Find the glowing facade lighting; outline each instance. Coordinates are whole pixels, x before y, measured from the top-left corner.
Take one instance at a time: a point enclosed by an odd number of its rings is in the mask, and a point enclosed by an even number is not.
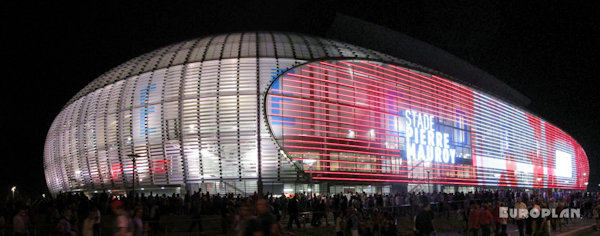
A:
[[[428,183],[539,188],[585,189],[589,168],[585,152],[575,140],[558,128],[534,115],[485,93],[453,81],[403,66],[405,61],[366,49],[325,39],[296,34],[251,32],[220,35],[175,44],[131,60],[99,77],[70,100],[56,118],[49,130],[44,151],[44,162],[47,184],[52,194],[62,191],[96,191],[102,189],[121,191],[133,187],[173,190],[202,188],[213,193],[239,192],[253,193],[264,183],[276,185],[298,181],[298,172],[312,173],[315,181],[352,181],[364,183],[420,183],[427,177]],[[127,154],[136,154],[135,166]]]
[[[351,139],[355,138],[355,131],[351,130],[348,130],[348,134],[347,137]]]
[[[418,183],[423,179],[430,179],[433,183],[534,188],[550,188],[583,189],[589,168],[586,155],[580,145],[562,130],[519,108],[479,91],[439,77],[390,64],[360,60],[323,61],[297,66],[279,77],[273,84],[279,85],[270,88],[267,98],[267,114],[279,145],[295,160],[316,160],[305,172],[320,174],[312,179],[371,182],[397,182]],[[348,178],[347,175],[361,176],[364,178]]]

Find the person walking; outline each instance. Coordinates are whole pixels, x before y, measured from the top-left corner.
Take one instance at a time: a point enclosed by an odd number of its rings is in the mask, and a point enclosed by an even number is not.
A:
[[[593,216],[595,220],[596,223],[594,227],[596,231],[600,231],[600,202],[597,202],[594,208],[593,212]]]
[[[469,224],[469,230],[473,236],[477,236],[479,231],[480,226],[479,217],[480,219],[479,205],[476,203],[472,205],[472,208],[469,213],[468,226]]]
[[[202,215],[202,205],[200,200],[199,197],[194,197],[191,204],[192,222],[188,228],[188,232],[192,232],[195,227],[197,227],[199,234],[203,234]]]
[[[551,224],[551,217],[549,216],[547,216],[543,218],[538,218],[539,223],[536,224],[536,229],[533,235],[538,236],[550,236],[552,231]]]
[[[422,211],[421,211],[415,216],[414,223],[415,234],[418,235],[422,236],[426,236],[430,235],[435,232],[433,225],[433,218],[434,218],[432,210],[431,212],[431,207],[429,203],[425,203],[425,204]]]
[[[67,236],[76,235],[76,233],[71,223],[72,211],[70,208],[65,208],[62,213],[61,217],[58,223],[57,228],[58,234],[61,235]]]
[[[114,200],[116,201],[111,202],[111,209],[113,212],[117,217],[115,221],[114,228],[114,235],[117,236],[127,236],[131,235],[132,231],[132,223],[130,218],[127,213],[124,209],[124,205],[123,201],[119,200]]]
[[[270,211],[268,203],[266,199],[259,199],[256,203],[256,207],[257,215],[256,219],[260,230],[264,236],[279,235],[279,229],[277,225],[276,218]]]
[[[489,236],[491,233],[490,228],[493,221],[493,216],[489,210],[489,205],[487,204],[483,204],[483,208],[480,212],[479,221],[480,227],[482,231],[482,236]]]
[[[300,223],[298,217],[298,205],[297,196],[295,195],[292,199],[288,201],[288,204],[287,209],[289,217],[288,222],[287,229],[290,230],[292,229],[292,225],[294,221],[295,222],[297,226],[297,228],[301,228]]]
[[[498,206],[498,212],[495,212],[496,216],[496,235],[506,236],[507,235],[506,228],[507,230],[508,216],[508,212],[507,208],[503,207],[506,205],[502,202],[500,202]],[[500,217],[500,215],[506,216],[504,217]]]
[[[359,217],[358,217],[356,208],[352,207],[349,210],[348,226],[349,226],[351,236],[357,236],[359,235],[360,221]]]
[[[517,212],[516,222],[517,222],[518,231],[520,236],[524,236],[525,234],[524,230],[525,222],[526,215],[528,211],[527,212],[527,207],[520,197],[519,198],[518,196],[517,201],[515,204],[515,208]]]
[[[97,220],[96,217],[97,217],[96,212],[92,211],[89,211],[88,215],[84,220],[82,228],[82,235],[85,236],[94,236],[94,226]]]
[[[504,204],[503,202],[498,202],[494,207],[492,212],[494,217],[493,222],[495,227],[494,232],[495,235],[504,235],[506,231],[506,223],[502,224],[506,218],[506,217],[501,217],[503,214],[503,216],[507,216],[506,211],[507,210],[503,210]],[[501,233],[502,230],[502,234]]]
[[[336,217],[334,217],[334,221],[336,236],[343,236],[344,234],[344,218],[345,216],[343,212],[341,215],[336,215]]]
[[[145,236],[147,235],[147,231],[142,220],[143,213],[143,209],[141,208],[136,208],[134,212],[133,221],[132,219],[133,229],[133,236]]]
[[[29,217],[27,213],[26,209],[22,208],[23,209],[19,209],[18,213],[13,217],[13,231],[15,236],[28,236],[30,232],[29,231],[29,223],[30,225]]]
[[[244,203],[239,207],[239,212],[234,217],[232,227],[234,236],[242,236],[246,235],[247,229],[249,226],[249,222],[256,219],[255,218],[251,212],[250,207],[248,204]]]

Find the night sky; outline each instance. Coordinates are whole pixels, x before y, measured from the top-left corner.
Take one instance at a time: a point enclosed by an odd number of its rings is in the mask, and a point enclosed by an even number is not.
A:
[[[530,98],[532,102],[527,108],[571,134],[582,145],[590,159],[591,185],[597,187],[600,179],[600,143],[599,94],[598,90],[600,30],[599,8],[589,5],[569,5],[545,2],[541,4],[501,1],[482,3],[478,1],[430,1],[426,3],[373,3],[376,1],[297,1],[293,3],[244,3],[219,1],[215,4],[177,2],[171,5],[140,2],[131,3],[86,5],[58,5],[54,2],[40,5],[16,5],[12,1],[2,4],[2,39],[1,102],[0,195],[9,193],[9,187],[16,184],[21,191],[38,194],[47,191],[43,171],[43,150],[46,134],[53,120],[66,102],[88,83],[106,71],[132,58],[169,44],[206,35],[236,31],[255,30],[291,31],[323,36],[337,12],[387,27],[426,42],[449,52],[488,72]]]

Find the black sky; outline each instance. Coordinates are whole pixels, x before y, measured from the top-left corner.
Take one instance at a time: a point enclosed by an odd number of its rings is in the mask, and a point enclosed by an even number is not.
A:
[[[1,133],[0,194],[7,193],[10,186],[16,185],[25,191],[38,193],[46,189],[43,171],[43,150],[46,134],[53,120],[67,101],[88,83],[104,72],[134,57],[172,43],[202,36],[233,31],[256,30],[292,31],[316,35],[323,35],[337,12],[385,26],[439,47],[483,69],[529,97],[533,101],[527,108],[571,134],[582,145],[590,159],[592,185],[597,186],[600,178],[599,168],[600,134],[598,78],[600,61],[600,18],[597,14],[600,9],[592,5],[568,5],[564,2],[521,3],[525,1],[494,1],[490,2],[470,1],[387,2],[367,1],[298,1],[283,3],[219,1],[215,3],[168,1],[164,4],[122,1],[117,4],[100,3],[83,5],[59,5],[54,2],[37,5],[27,4],[4,3],[2,9],[2,37],[1,114],[0,129]]]

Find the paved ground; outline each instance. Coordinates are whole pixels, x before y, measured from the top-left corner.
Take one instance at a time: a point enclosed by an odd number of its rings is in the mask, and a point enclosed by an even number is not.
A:
[[[583,220],[580,222],[574,222],[577,223],[571,226],[570,226],[568,230],[562,233],[557,234],[557,235],[564,236],[580,236],[578,235],[585,236],[600,236],[600,231],[597,231],[595,226],[595,222],[591,220]]]
[[[177,216],[165,217],[160,222],[167,227],[162,228],[157,235],[199,235],[195,227],[192,232],[188,233],[187,231],[192,221],[190,217]],[[577,219],[572,221],[563,228],[562,232],[553,232],[553,235],[569,236],[574,235],[596,235],[600,236],[600,231],[596,231],[592,228],[594,221],[590,219]],[[308,223],[304,224],[302,229],[293,228],[292,233],[299,236],[305,235],[309,236],[324,235],[335,235],[334,228],[331,224],[333,221],[333,217],[329,218],[330,226],[324,225],[317,227],[313,227]],[[461,235],[466,235],[468,234],[458,232],[459,224],[456,219],[442,217],[434,221],[436,229],[438,229],[438,235],[446,235],[450,236]],[[219,216],[208,216],[203,219],[204,235],[225,235],[221,230],[221,224]],[[398,221],[398,227],[399,235],[414,235],[412,231],[411,221],[408,217]],[[508,235],[519,235],[515,224],[508,224],[507,229]],[[283,225],[287,225],[287,217],[282,220]]]
[[[188,216],[168,215],[163,215],[159,223],[161,227],[154,227],[158,230],[149,233],[150,236],[159,235],[199,235],[198,227],[194,227],[189,233],[190,226],[193,222],[192,218]],[[577,219],[572,221],[563,228],[562,232],[553,232],[553,235],[569,236],[584,235],[596,235],[600,236],[600,231],[595,231],[592,227],[595,222],[590,219]],[[460,222],[456,219],[452,217],[439,217],[433,222],[438,231],[438,235],[446,235],[450,236],[467,235],[459,232]],[[330,224],[329,226],[323,225],[319,227],[313,227],[307,222],[301,229],[293,228],[292,233],[299,236],[305,235],[309,236],[326,235],[335,235],[334,228],[332,224],[333,220],[331,215],[328,220]],[[222,228],[230,228],[230,225],[223,225],[219,216],[213,215],[203,216],[202,223],[204,230],[204,235],[227,235],[222,232]],[[412,221],[407,217],[398,220],[397,224],[399,235],[415,235],[412,231]],[[112,216],[108,215],[103,217],[102,228],[102,235],[113,235],[112,228]],[[39,225],[31,235],[47,235],[53,226],[45,225]],[[507,233],[514,236],[519,235],[516,225],[510,223],[507,227]],[[287,218],[281,220],[282,225],[287,225]]]

